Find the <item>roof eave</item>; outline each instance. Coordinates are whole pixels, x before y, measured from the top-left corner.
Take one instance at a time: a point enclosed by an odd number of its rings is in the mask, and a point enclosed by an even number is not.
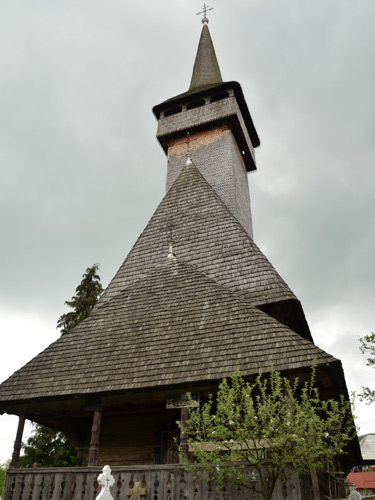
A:
[[[197,99],[205,97],[214,91],[217,92],[231,89],[233,90],[247,128],[252,144],[254,148],[260,146],[260,140],[256,130],[246,102],[240,84],[235,81],[230,81],[217,84],[208,85],[180,94],[157,105],[152,108],[155,117],[159,120],[161,112],[173,106],[179,106],[192,100],[192,98]]]

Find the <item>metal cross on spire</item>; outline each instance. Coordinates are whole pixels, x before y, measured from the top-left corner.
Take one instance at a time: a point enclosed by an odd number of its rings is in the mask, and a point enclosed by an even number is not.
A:
[[[207,5],[205,4],[203,5],[203,9],[202,11],[197,13],[196,15],[201,15],[203,14],[204,18],[203,16],[202,23],[204,24],[208,24],[209,21],[207,17],[207,12],[211,10],[213,10],[213,8],[211,8]]]

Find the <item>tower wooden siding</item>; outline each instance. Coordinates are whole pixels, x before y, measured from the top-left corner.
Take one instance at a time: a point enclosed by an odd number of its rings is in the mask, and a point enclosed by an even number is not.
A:
[[[172,107],[172,103],[168,102],[164,104],[164,110],[161,111],[158,123],[157,136],[159,140],[163,143],[164,137],[170,137],[178,133],[185,133],[197,127],[201,128],[205,126],[218,122],[223,122],[230,123],[236,121],[237,125],[238,140],[241,144],[241,150],[245,152],[247,170],[254,170],[256,166],[254,151],[254,147],[252,142],[243,117],[232,88],[219,95],[214,92],[210,95],[198,93],[193,95],[189,94],[187,98],[183,104],[175,103]],[[190,110],[190,106],[196,106]]]
[[[190,135],[190,149],[191,157],[195,164],[207,181],[217,193],[233,215],[237,218],[249,235],[253,238],[252,222],[250,204],[250,198],[247,174],[241,152],[231,131],[226,124],[208,130],[196,132]],[[168,150],[167,191],[172,186],[186,163],[187,146],[185,137],[171,141]]]

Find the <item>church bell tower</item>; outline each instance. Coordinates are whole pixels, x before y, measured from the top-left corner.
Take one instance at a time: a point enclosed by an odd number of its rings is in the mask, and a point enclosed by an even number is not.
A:
[[[197,52],[190,86],[188,91],[161,103],[152,109],[158,121],[157,137],[168,158],[167,187],[168,191],[186,163],[188,156],[248,233],[253,239],[253,233],[247,172],[256,170],[254,150],[260,142],[239,83],[234,81],[223,82],[208,26],[208,20],[204,11],[203,26]]]

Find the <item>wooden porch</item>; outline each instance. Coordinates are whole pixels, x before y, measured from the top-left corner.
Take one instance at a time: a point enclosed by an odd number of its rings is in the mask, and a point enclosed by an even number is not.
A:
[[[156,465],[152,466],[138,466],[112,467],[112,473],[116,481],[111,489],[114,500],[129,500],[135,483],[140,482],[145,490],[147,495],[132,497],[141,500],[261,500],[261,496],[252,491],[252,485],[249,481],[249,488],[230,485],[217,490],[215,484],[200,480],[195,480],[191,474],[184,472],[181,465]],[[101,490],[96,478],[101,473],[102,467],[78,467],[76,468],[54,468],[18,469],[14,468],[8,470],[3,500],[94,500]],[[271,500],[323,500],[343,498],[343,479],[327,472],[319,475],[319,496],[314,495],[311,479],[309,475],[302,478],[294,475],[285,481],[279,481],[273,496]]]

